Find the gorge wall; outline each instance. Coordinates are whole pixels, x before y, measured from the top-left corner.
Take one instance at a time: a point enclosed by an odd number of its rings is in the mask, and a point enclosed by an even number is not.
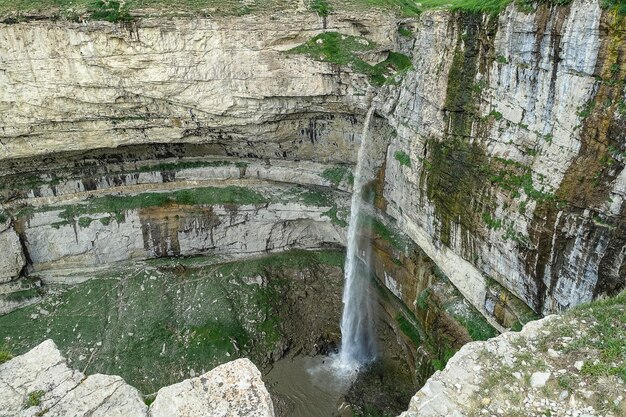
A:
[[[531,11],[510,6],[498,16],[432,10],[409,20],[378,12],[338,13],[322,18],[313,13],[275,13],[270,16],[142,18],[124,24],[38,20],[0,26],[0,170],[4,175],[0,278],[11,290],[23,270],[63,281],[63,270],[106,265],[114,261],[174,255],[211,254],[226,256],[341,244],[344,240],[350,169],[355,162],[363,117],[370,105],[376,106],[369,165],[375,202],[376,271],[381,284],[417,316],[423,315],[424,290],[433,285],[438,269],[500,331],[524,321],[523,303],[540,315],[564,309],[604,294],[614,294],[625,286],[626,102],[626,19],[595,1],[576,1],[564,7],[541,5]],[[412,68],[390,77],[376,88],[359,69],[288,51],[325,32],[341,32],[340,39],[373,47],[357,57],[371,64],[384,61],[391,50],[411,56]],[[408,236],[408,240],[389,239],[394,234]]]

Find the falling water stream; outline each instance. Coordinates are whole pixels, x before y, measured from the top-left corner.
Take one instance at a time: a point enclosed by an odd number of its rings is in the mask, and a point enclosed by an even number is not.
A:
[[[285,415],[292,417],[325,417],[337,415],[338,406],[358,376],[358,371],[376,359],[375,317],[370,292],[370,259],[371,245],[360,238],[360,231],[367,226],[367,216],[361,216],[361,211],[364,201],[364,187],[366,183],[366,154],[370,124],[374,111],[374,105],[368,111],[364,123],[354,176],[351,210],[348,230],[343,297],[343,312],[341,322],[341,348],[338,354],[330,356],[284,358],[274,364],[272,371],[265,377],[274,392],[286,398],[293,407]],[[349,410],[346,415],[353,415]]]
[[[341,323],[342,342],[339,357],[339,363],[342,368],[349,369],[356,369],[374,359],[375,353],[374,319],[369,294],[369,263],[371,245],[359,245],[359,232],[363,226],[361,218],[361,208],[363,201],[363,190],[365,183],[366,148],[371,120],[375,109],[372,105],[367,113],[364,123],[354,176],[354,181],[347,241],[347,252],[345,264],[345,279],[343,297],[343,313]]]

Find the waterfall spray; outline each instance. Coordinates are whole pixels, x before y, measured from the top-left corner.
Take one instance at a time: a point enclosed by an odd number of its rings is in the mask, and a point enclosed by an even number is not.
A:
[[[364,168],[366,156],[365,150],[368,140],[369,129],[375,106],[371,106],[365,118],[354,176],[354,181],[347,241],[347,252],[345,266],[345,279],[343,297],[343,313],[341,323],[342,344],[339,356],[339,360],[342,367],[354,369],[374,359],[375,355],[375,343],[374,320],[369,293],[370,276],[369,263],[371,245],[359,245],[359,234],[362,224],[360,220],[361,208],[363,201],[363,188],[365,184]]]

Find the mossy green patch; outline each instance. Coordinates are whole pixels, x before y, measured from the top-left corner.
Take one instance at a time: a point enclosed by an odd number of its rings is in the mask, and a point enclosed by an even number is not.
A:
[[[322,173],[322,177],[327,180],[331,182],[335,186],[337,186],[346,178],[349,183],[352,184],[354,179],[352,175],[351,171],[348,166],[342,165],[325,169]]]
[[[373,232],[379,237],[385,240],[391,244],[397,251],[403,252],[412,245],[412,243],[409,238],[398,230],[396,230],[390,225],[386,225],[382,222],[375,218],[369,219]]]
[[[375,65],[368,64],[361,56],[365,53],[371,52],[377,47],[375,43],[363,37],[344,35],[337,32],[325,32],[314,37],[305,43],[287,52],[294,54],[303,54],[317,60],[351,67],[356,72],[370,76],[372,84],[381,85],[394,76],[406,72],[411,66],[410,58],[402,54],[394,52],[390,52],[387,59]]]
[[[41,400],[45,394],[45,392],[41,390],[37,390],[29,393],[27,399],[25,406],[25,408],[33,407],[38,406],[41,404]]]
[[[462,11],[483,13],[496,14],[503,10],[512,0],[488,0],[484,1],[472,0],[423,0],[419,2],[423,9],[440,8],[449,9],[455,11]]]
[[[8,293],[3,295],[2,297],[5,301],[10,302],[22,302],[31,299],[39,297],[41,294],[40,289],[36,288],[28,288],[21,290],[17,291]]]
[[[87,374],[100,373],[121,375],[129,383],[146,393],[153,393],[161,387],[188,377],[192,369],[198,374],[234,358],[248,356],[261,367],[279,344],[286,342],[279,316],[287,286],[296,285],[282,271],[302,271],[322,265],[341,266],[345,255],[341,252],[328,251],[318,252],[293,251],[250,260],[217,264],[196,259],[191,262],[175,259],[134,264],[119,270],[103,273],[97,278],[72,287],[49,286],[47,297],[36,305],[25,307],[0,317],[0,339],[6,343],[6,359],[9,351],[21,354],[48,338],[52,338],[76,369],[86,369]],[[48,314],[40,314],[43,308]]]
[[[396,317],[396,321],[397,321],[400,329],[413,343],[415,347],[419,347],[421,343],[421,340],[418,329],[400,312]]]
[[[159,192],[122,196],[108,195],[91,199],[82,204],[61,207],[49,206],[38,209],[42,211],[62,209],[60,217],[68,221],[78,218],[79,226],[88,227],[92,220],[87,215],[110,213],[116,215],[116,219],[121,220],[118,216],[123,216],[125,211],[143,208],[164,206],[168,204],[193,205],[236,204],[262,204],[269,201],[256,191],[243,187],[229,186],[227,187],[204,187],[180,190],[172,192]],[[22,217],[30,215],[35,209],[29,208],[16,212],[16,217]]]
[[[4,346],[1,346],[0,349],[0,364],[4,363],[13,358],[13,356],[9,349]]]
[[[401,150],[394,152],[394,158],[399,162],[401,166],[411,167],[411,160],[409,155],[405,152]]]
[[[489,339],[498,335],[497,330],[492,326],[487,321],[475,308],[472,308],[470,314],[463,315],[459,314],[452,314],[456,321],[457,321],[466,328],[472,340],[477,341],[483,341]]]
[[[482,215],[477,206],[477,196],[484,195],[484,190],[488,185],[485,180],[487,176],[488,159],[483,150],[477,143],[469,143],[461,137],[455,136],[443,141],[429,140],[429,149],[430,161],[429,168],[425,174],[426,189],[429,199],[433,202],[436,214],[439,220],[439,237],[443,243],[449,244],[452,227],[452,223],[460,223],[463,229],[471,233],[477,231],[479,226]]]

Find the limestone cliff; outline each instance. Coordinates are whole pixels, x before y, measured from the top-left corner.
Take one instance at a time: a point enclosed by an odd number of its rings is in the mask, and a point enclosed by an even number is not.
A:
[[[343,173],[336,181],[328,178],[354,162],[363,114],[373,98],[378,111],[373,127],[377,145],[370,158],[376,206],[375,218],[404,232],[499,330],[523,321],[512,305],[518,297],[539,314],[559,311],[602,294],[613,294],[624,286],[626,249],[624,220],[625,84],[624,17],[589,0],[579,0],[560,8],[543,4],[531,11],[510,6],[498,16],[429,10],[417,18],[400,20],[386,13],[335,13],[323,19],[313,13],[278,13],[266,16],[203,18],[144,17],[125,24],[41,20],[0,26],[0,128],[0,170],[5,176],[4,206],[12,220],[0,244],[12,261],[2,266],[3,281],[14,279],[26,260],[31,271],[99,264],[121,259],[200,253],[246,251],[237,236],[255,231],[251,253],[291,247],[309,248],[342,241],[341,195],[330,188],[351,189]],[[99,213],[89,199],[117,192],[146,202],[152,193],[230,184],[247,185],[258,180],[269,189],[283,183],[322,185],[326,194],[285,210],[284,201],[271,191],[264,195],[263,208],[237,203],[237,213],[224,203],[182,204],[189,213],[178,214],[171,198],[152,209],[105,206]],[[353,66],[338,65],[319,56],[286,52],[327,30],[353,36],[361,45],[375,45],[362,59],[381,62],[390,51],[401,51],[412,56],[412,68],[375,84]],[[396,247],[388,258],[402,264],[401,279],[393,272],[401,267],[380,261],[377,273],[387,288],[413,311],[433,275],[415,272],[407,249]],[[162,166],[180,158],[222,166],[191,171],[184,166]],[[303,168],[312,166],[304,180],[299,179]],[[203,205],[203,213],[187,209]]]
[[[508,295],[495,283],[499,283],[541,314],[558,311],[589,300],[600,294],[613,294],[624,286],[626,246],[624,192],[626,182],[624,163],[626,140],[625,89],[625,18],[614,11],[601,9],[596,1],[576,1],[565,7],[538,6],[534,12],[522,11],[511,5],[497,17],[472,14],[437,12],[423,14],[415,24],[413,70],[407,74],[399,89],[389,88],[383,92],[383,113],[398,133],[387,151],[384,193],[387,211],[437,264],[468,299],[507,328],[510,324],[506,310]]]

